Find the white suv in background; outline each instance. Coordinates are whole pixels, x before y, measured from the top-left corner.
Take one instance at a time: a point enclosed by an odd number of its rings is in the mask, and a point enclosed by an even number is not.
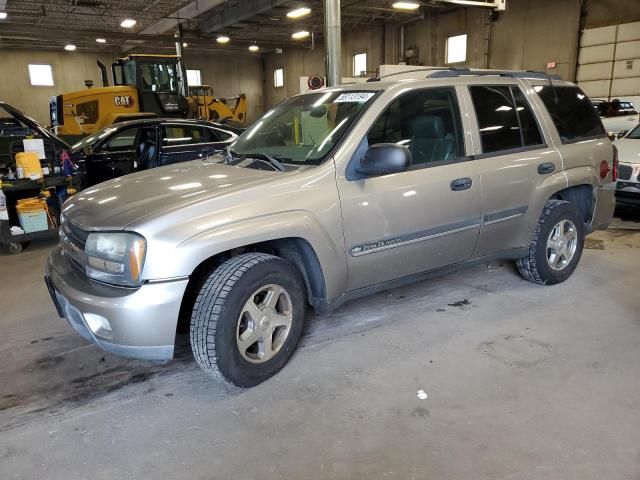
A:
[[[618,178],[616,192],[616,201],[620,204],[631,204],[640,206],[640,123],[629,132],[621,138],[618,138],[615,142],[618,152],[619,157]]]

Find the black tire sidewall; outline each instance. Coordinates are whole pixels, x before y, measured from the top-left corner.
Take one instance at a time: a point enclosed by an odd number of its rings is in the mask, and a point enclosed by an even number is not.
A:
[[[563,282],[570,277],[576,268],[581,257],[584,245],[585,233],[585,227],[579,211],[572,203],[562,203],[548,212],[548,214],[544,215],[544,219],[537,242],[535,255],[538,273],[546,285],[551,285]],[[553,228],[563,219],[571,221],[575,225],[577,232],[577,243],[576,251],[570,263],[563,270],[554,270],[549,266],[547,258],[547,240]],[[549,207],[545,207],[545,213],[547,213]]]
[[[218,366],[223,375],[234,384],[241,387],[249,387],[254,386],[274,375],[285,365],[295,349],[303,330],[305,313],[305,297],[300,276],[294,266],[284,260],[275,258],[257,264],[244,273],[232,288],[221,310],[214,340]],[[286,289],[291,299],[292,317],[292,326],[284,345],[274,357],[265,363],[255,364],[248,361],[243,357],[237,345],[237,327],[240,314],[250,295],[261,287],[270,284],[277,284]]]

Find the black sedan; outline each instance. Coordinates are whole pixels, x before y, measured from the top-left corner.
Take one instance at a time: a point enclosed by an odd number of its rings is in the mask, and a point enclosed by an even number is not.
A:
[[[239,132],[234,128],[202,120],[166,119],[151,118],[118,123],[103,129],[83,139],[72,147],[72,159],[79,167],[82,174],[82,186],[87,187],[114,178],[141,170],[204,158],[232,143],[236,139]]]

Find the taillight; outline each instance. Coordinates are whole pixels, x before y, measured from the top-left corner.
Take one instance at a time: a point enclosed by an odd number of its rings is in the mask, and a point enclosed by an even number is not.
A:
[[[613,158],[612,177],[612,181],[617,181],[618,177],[618,168],[619,162],[618,151],[617,147],[613,144]]]
[[[606,179],[610,170],[609,165],[609,164],[606,160],[602,160],[600,164],[599,169],[599,174],[602,180]]]

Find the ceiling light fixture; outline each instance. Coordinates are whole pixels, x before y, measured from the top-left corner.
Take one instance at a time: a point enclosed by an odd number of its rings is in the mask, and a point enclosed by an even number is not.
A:
[[[302,39],[303,39],[309,36],[309,32],[307,31],[300,31],[292,34],[292,38],[297,40]]]
[[[99,43],[104,43],[102,44],[106,43],[106,39],[102,38],[96,38],[96,42]]]
[[[5,12],[0,12],[0,20],[3,20],[7,18],[7,13]]]
[[[403,10],[415,10],[419,8],[420,4],[419,3],[403,1],[400,1],[393,3],[392,7],[396,9]]]
[[[258,45],[254,44],[250,46],[249,47],[249,51],[254,52],[260,51]]]
[[[302,7],[288,12],[287,15],[288,18],[296,19],[307,15],[311,12],[311,9],[307,7]]]
[[[229,43],[230,39],[228,36],[224,35],[221,35],[217,37],[216,41],[220,44],[224,44]]]
[[[67,51],[75,51],[77,47],[73,44],[68,44],[63,48]]]
[[[132,28],[135,24],[136,26],[137,21],[133,19],[126,19],[121,22],[120,26],[124,28]]]

